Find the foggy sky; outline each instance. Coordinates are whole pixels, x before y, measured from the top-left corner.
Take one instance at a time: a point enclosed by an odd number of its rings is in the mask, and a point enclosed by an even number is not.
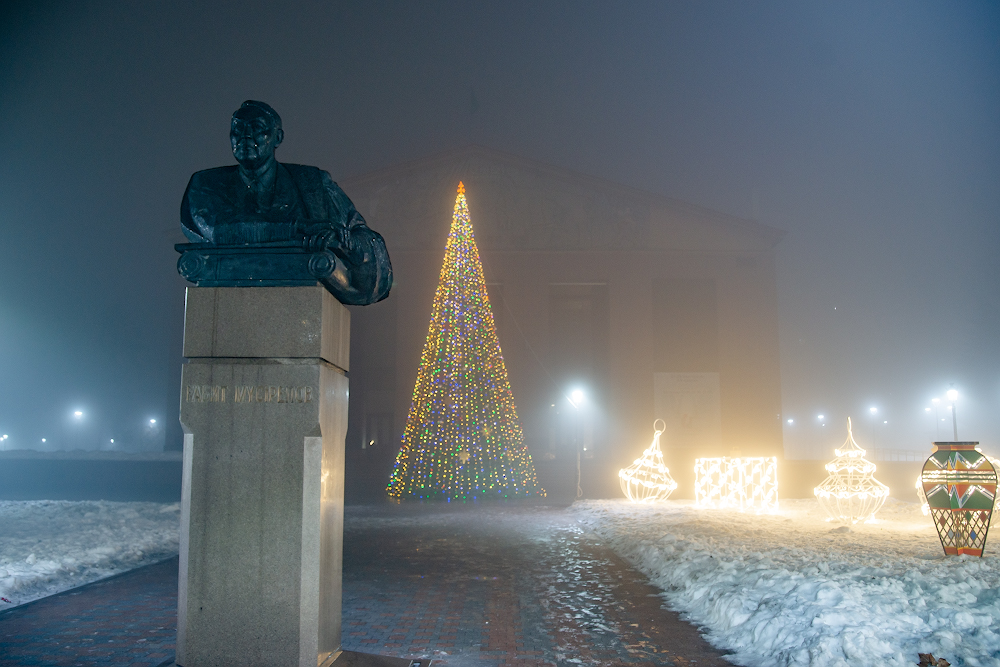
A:
[[[93,446],[110,439],[136,444],[149,418],[176,423],[184,283],[175,270],[180,197],[192,171],[234,162],[228,148],[228,118],[245,98],[266,100],[282,115],[286,138],[277,159],[321,166],[338,180],[473,142],[752,219],[789,231],[777,250],[782,384],[786,452],[824,456],[843,440],[843,419],[854,414],[860,442],[873,432],[868,406],[879,407],[878,446],[923,450],[936,433],[923,410],[953,382],[960,393],[959,434],[1000,453],[999,253],[1000,247],[1000,7],[991,3],[571,2],[533,3],[309,2],[290,9],[259,2],[36,3],[4,7],[0,20],[0,232],[0,432],[11,434],[7,447]],[[86,410],[86,424],[69,424],[74,409]],[[939,436],[950,439],[950,420]]]

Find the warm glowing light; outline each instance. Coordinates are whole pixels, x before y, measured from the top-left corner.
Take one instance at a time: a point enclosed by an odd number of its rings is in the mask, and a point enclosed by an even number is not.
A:
[[[777,457],[720,457],[695,459],[695,484],[696,506],[704,508],[732,508],[740,510],[773,511],[778,509]]]
[[[864,521],[871,521],[888,496],[889,488],[873,477],[876,468],[875,464],[865,459],[866,450],[859,447],[853,438],[851,421],[849,417],[847,439],[842,447],[834,450],[837,458],[825,466],[830,475],[813,491],[818,500],[831,519],[853,524]]]
[[[428,332],[418,371],[410,411],[386,492],[393,498],[467,500],[545,495],[538,483],[531,457],[523,443],[523,434],[516,410],[496,330],[463,186],[460,182],[437,290],[434,296]]]
[[[632,465],[619,471],[620,484],[623,491],[630,501],[637,503],[644,503],[665,500],[669,497],[670,493],[677,488],[677,483],[671,477],[668,469],[663,463],[662,455],[659,442],[661,434],[665,428],[665,423],[659,419],[654,422],[654,433],[652,443]],[[656,427],[659,422],[663,427]]]

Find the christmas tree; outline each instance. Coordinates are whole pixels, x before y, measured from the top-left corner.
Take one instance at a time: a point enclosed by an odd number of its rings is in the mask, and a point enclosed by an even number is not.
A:
[[[543,495],[530,456],[525,445],[496,331],[481,264],[474,238],[463,183],[459,183],[453,218],[425,342],[402,442],[386,491],[393,498],[460,500],[497,499]]]

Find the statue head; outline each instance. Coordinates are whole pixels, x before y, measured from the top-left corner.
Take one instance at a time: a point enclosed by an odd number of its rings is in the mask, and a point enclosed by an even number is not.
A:
[[[256,170],[273,158],[275,149],[283,141],[283,133],[280,116],[267,104],[259,101],[247,100],[233,113],[230,136],[233,154],[236,160],[247,170]]]

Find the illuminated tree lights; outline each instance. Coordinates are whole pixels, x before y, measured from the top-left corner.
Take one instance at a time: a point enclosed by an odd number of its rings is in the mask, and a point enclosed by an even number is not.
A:
[[[632,465],[619,471],[620,484],[623,491],[630,501],[637,503],[653,502],[667,499],[672,491],[677,488],[677,482],[669,475],[669,469],[664,465],[659,443],[660,437],[665,427],[665,423],[658,419],[654,423],[654,434],[652,443]],[[657,428],[657,423],[664,424],[664,428]]]
[[[848,436],[843,446],[834,450],[836,458],[825,466],[830,475],[814,491],[815,496],[831,519],[853,524],[873,520],[875,513],[883,506],[890,489],[872,476],[876,469],[875,464],[865,459],[866,450],[859,447],[853,438],[851,422],[848,418]]]
[[[532,461],[525,445],[496,331],[463,186],[460,182],[438,286],[434,296],[430,323],[402,441],[387,488],[390,498],[458,500],[497,499],[546,495],[539,486]]]
[[[778,510],[777,457],[743,457],[737,458],[719,457],[695,459],[695,484],[696,506],[703,508],[733,508],[741,511],[752,510],[759,512]]]

